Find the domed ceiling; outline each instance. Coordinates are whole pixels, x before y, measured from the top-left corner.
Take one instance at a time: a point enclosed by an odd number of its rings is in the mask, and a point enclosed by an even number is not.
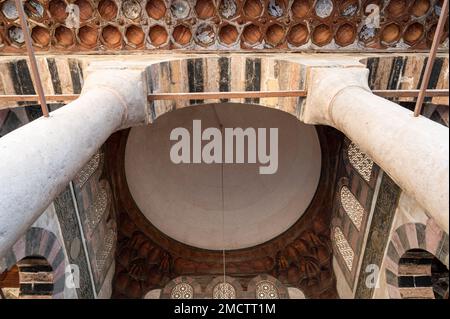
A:
[[[166,235],[180,242],[200,248],[214,250],[231,250],[252,247],[270,240],[289,229],[302,215],[308,207],[317,189],[321,172],[321,151],[315,127],[305,125],[289,114],[279,111],[256,106],[244,105],[222,104],[186,108],[161,116],[153,125],[132,128],[129,133],[125,154],[125,173],[130,192],[139,209],[152,224]],[[175,141],[170,141],[169,137],[172,129],[179,127],[187,128],[192,134],[193,119],[201,120],[202,130],[211,127],[220,128],[218,121],[226,128],[268,128],[278,128],[279,142],[278,169],[274,175],[259,175],[260,163],[252,164],[174,164],[170,158],[170,150]],[[223,202],[222,199],[222,173],[223,175]]]

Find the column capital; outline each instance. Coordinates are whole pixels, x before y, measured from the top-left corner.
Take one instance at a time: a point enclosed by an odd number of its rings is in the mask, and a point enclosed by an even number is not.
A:
[[[347,88],[360,88],[365,91],[371,92],[368,83],[369,70],[362,67],[314,67],[308,70],[307,86],[308,94],[300,116],[300,120],[307,124],[336,126],[332,114],[332,107],[334,99]]]
[[[104,92],[100,94],[111,94],[116,96],[121,102],[124,108],[124,114],[121,125],[118,129],[122,129],[133,126],[147,124],[150,122],[149,117],[147,97],[147,89],[145,72],[140,68],[129,68],[124,65],[114,66],[109,67],[105,66],[97,67],[95,65],[88,68],[88,73],[81,94],[81,95],[97,90]]]

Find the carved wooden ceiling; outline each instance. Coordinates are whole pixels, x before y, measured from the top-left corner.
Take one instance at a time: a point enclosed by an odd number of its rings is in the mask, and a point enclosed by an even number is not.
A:
[[[185,50],[243,50],[279,49],[297,51],[320,50],[331,51],[339,49],[354,51],[381,50],[395,50],[399,51],[424,50],[430,48],[443,0],[229,0],[61,0],[26,0],[24,5],[34,46],[37,52],[67,52],[100,53],[108,51],[164,50],[168,49]],[[13,0],[2,0],[0,4],[0,53],[25,53],[24,39]],[[449,36],[447,24],[443,41]],[[448,40],[444,47],[448,48]]]
[[[322,171],[317,192],[305,213],[290,229],[275,238],[257,246],[238,250],[226,251],[226,275],[237,278],[245,290],[252,277],[267,274],[273,276],[286,285],[300,288],[308,298],[337,298],[332,262],[332,251],[330,239],[330,218],[332,210],[338,153],[342,140],[342,135],[334,129],[327,127],[316,127],[320,142],[322,155]],[[212,278],[223,275],[222,252],[197,248],[175,241],[154,227],[138,208],[131,195],[126,182],[124,163],[125,148],[129,130],[123,130],[112,135],[106,143],[105,153],[107,172],[111,181],[118,217],[118,241],[116,257],[116,271],[113,283],[114,290],[113,297],[120,298],[140,298],[153,289],[162,289],[170,281],[180,276]]]

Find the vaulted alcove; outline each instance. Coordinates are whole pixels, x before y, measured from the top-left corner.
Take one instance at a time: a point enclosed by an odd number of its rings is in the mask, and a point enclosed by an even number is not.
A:
[[[245,292],[251,279],[257,275],[270,274],[286,286],[301,288],[307,297],[336,297],[329,233],[329,223],[335,180],[337,154],[343,135],[330,128],[305,125],[289,113],[254,105],[226,103],[194,106],[167,113],[148,126],[137,127],[114,134],[106,143],[105,158],[118,211],[118,245],[114,286],[114,297],[143,297],[145,293],[153,289],[162,289],[171,280],[180,276],[192,276],[204,278],[199,285],[205,285],[218,275],[223,274],[223,251],[225,251],[225,273],[237,279]],[[261,164],[256,155],[256,163],[187,163],[175,164],[171,161],[170,152],[176,141],[170,141],[170,134],[174,128],[186,128],[193,142],[195,132],[193,120],[201,120],[201,130],[214,127],[220,130],[227,128],[267,128],[266,143],[269,144],[269,129],[278,127],[278,168],[275,174],[260,175],[259,170]],[[247,162],[249,141],[245,139],[243,151]],[[202,141],[200,145],[204,148],[208,141]],[[222,147],[226,148],[225,133]]]

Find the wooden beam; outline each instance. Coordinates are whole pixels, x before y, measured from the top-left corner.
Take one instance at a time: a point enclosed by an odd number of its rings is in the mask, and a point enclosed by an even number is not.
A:
[[[418,97],[420,90],[373,90],[372,92],[377,95],[383,97]],[[442,97],[449,96],[449,90],[447,89],[435,89],[433,90],[428,90],[424,92],[425,96],[428,97]]]
[[[243,98],[260,98],[283,97],[306,97],[307,93],[305,90],[293,90],[291,91],[247,91],[225,92],[199,92],[177,93],[156,93],[148,95],[148,100],[180,100],[195,99],[199,100],[206,99],[220,99]]]
[[[304,90],[300,90],[298,91],[256,91],[234,92],[200,92],[178,93],[157,93],[148,95],[148,100],[176,100],[199,99],[219,99],[242,98],[256,98],[279,97],[306,97],[308,93]],[[421,90],[374,90],[373,93],[382,97],[417,97]],[[437,89],[435,90],[428,90],[425,92],[425,96],[430,97],[442,97],[449,96],[449,89]]]
[[[30,34],[24,10],[22,0],[15,0],[16,9],[18,13],[22,31],[23,33],[27,51],[29,59],[35,87],[38,94],[38,99],[40,103],[43,115],[46,117],[50,116],[46,102],[45,95],[39,73]]]
[[[34,102],[38,101],[38,95],[0,95],[0,102]],[[72,101],[78,98],[80,94],[59,94],[57,95],[47,95],[45,96],[48,101]]]
[[[148,95],[148,100],[152,101],[157,100],[182,100],[195,99],[199,100],[216,99],[247,98],[260,98],[283,97],[306,97],[308,93],[304,90],[292,91],[255,91],[233,92],[198,92],[176,93],[157,93]],[[382,97],[417,97],[421,90],[374,90],[373,93]],[[0,102],[9,102],[13,103],[18,102],[34,102],[38,101],[38,95],[0,95]],[[54,102],[69,102],[78,98],[80,94],[60,94],[58,95],[46,95],[46,100]],[[424,94],[428,97],[442,97],[449,96],[449,89],[436,89],[434,90],[427,90]],[[22,106],[20,105],[13,105],[9,106],[0,106],[0,109],[7,109]]]

